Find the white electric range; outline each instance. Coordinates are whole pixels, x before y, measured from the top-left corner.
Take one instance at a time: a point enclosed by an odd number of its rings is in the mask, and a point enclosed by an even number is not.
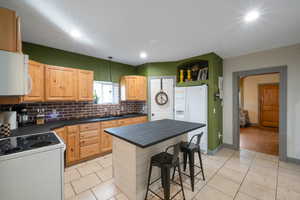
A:
[[[61,139],[53,132],[45,133],[0,139],[0,199],[7,200],[64,200],[64,157],[65,145]]]

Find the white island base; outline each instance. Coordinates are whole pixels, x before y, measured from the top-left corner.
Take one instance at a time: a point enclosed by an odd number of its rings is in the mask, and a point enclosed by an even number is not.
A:
[[[116,137],[113,137],[113,172],[115,183],[120,190],[131,200],[142,200],[145,198],[150,162],[151,157],[154,155],[164,151],[169,146],[177,143],[181,141],[187,141],[187,134],[183,134],[173,138],[145,148],[141,148],[124,140],[120,139]],[[160,176],[160,172],[158,168],[154,167],[152,173],[152,180],[154,180]],[[171,150],[168,152],[173,153],[173,151]]]

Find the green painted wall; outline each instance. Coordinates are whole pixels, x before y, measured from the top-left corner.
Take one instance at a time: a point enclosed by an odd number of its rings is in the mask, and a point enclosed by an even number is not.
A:
[[[173,67],[178,65],[177,64],[176,62],[158,62],[156,63],[149,63],[139,66],[137,70],[140,75],[151,76],[158,76],[162,75],[166,76],[168,75],[173,76],[171,75],[176,75],[177,71],[177,67]]]
[[[214,53],[210,53],[203,55],[194,57],[182,60],[172,62],[168,62],[148,63],[139,66],[137,70],[138,74],[148,76],[177,76],[177,67],[187,62],[193,61],[198,59],[201,60],[207,60],[209,63],[209,80],[195,83],[185,83],[177,86],[188,86],[195,85],[208,84],[208,138],[209,150],[213,150],[217,148],[222,142],[222,138],[219,138],[219,134],[223,134],[222,125],[222,104],[219,99],[215,99],[215,95],[218,91],[218,77],[223,75],[222,59]],[[215,108],[215,113],[213,112]]]
[[[101,81],[110,81],[110,75],[109,64],[111,64],[112,80],[114,82],[119,82],[120,77],[124,75],[133,75],[137,73],[137,68],[133,66],[125,64],[114,62],[109,63],[110,61],[93,57],[88,56],[66,51],[25,42],[23,42],[23,53],[28,54],[30,59],[46,64],[53,65],[68,67],[91,70],[94,71],[94,79]]]

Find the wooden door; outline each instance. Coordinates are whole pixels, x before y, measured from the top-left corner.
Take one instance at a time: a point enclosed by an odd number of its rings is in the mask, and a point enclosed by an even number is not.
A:
[[[78,126],[74,125],[76,126],[68,126],[67,129],[67,163],[73,162],[78,160],[79,158],[79,130]]]
[[[94,75],[93,71],[82,70],[78,70],[78,100],[81,101],[89,101],[93,100],[93,85]]]
[[[260,124],[261,126],[270,127],[278,127],[279,125],[279,85],[277,84],[265,84],[259,86],[260,109]]]
[[[71,100],[76,100],[77,98],[77,73],[76,69],[62,67],[52,66],[47,65],[45,69],[46,82],[45,85],[46,93],[45,97],[46,101],[52,101]]]
[[[44,101],[44,76],[44,64],[39,63],[34,61],[29,61],[29,71],[30,79],[31,91],[26,97],[25,95],[23,101],[28,102],[35,102]]]

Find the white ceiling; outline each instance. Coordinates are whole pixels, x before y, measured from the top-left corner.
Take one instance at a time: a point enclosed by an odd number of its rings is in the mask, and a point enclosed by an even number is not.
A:
[[[166,61],[176,60],[210,52],[215,52],[224,58],[293,44],[300,43],[300,0],[294,0],[171,0],[0,0],[0,6],[14,9],[22,19],[22,34],[25,41],[70,51],[101,58],[113,56],[115,61],[136,65],[147,62]],[[261,12],[261,17],[253,23],[245,24],[242,20],[244,13],[255,8]],[[74,28],[82,33],[82,40],[74,40],[69,34]],[[141,51],[148,52],[148,57],[145,61],[139,57]]]

